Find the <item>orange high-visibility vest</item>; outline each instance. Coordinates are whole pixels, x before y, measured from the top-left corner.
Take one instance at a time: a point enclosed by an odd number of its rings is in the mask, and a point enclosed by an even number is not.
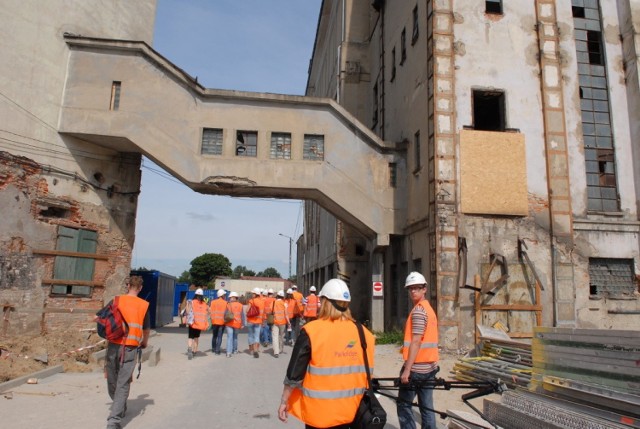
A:
[[[303,295],[299,292],[296,290],[297,291],[293,291],[292,295],[295,300],[296,300],[298,307],[299,314],[303,314],[302,313],[304,309],[303,302]]]
[[[320,306],[320,301],[317,295],[312,294],[307,297],[307,303],[304,310],[303,317],[317,317],[318,313],[318,310]]]
[[[228,304],[230,310],[234,315],[234,320],[225,323],[226,326],[229,326],[235,329],[240,329],[242,325],[242,304],[236,301],[230,302]]]
[[[210,305],[210,308],[212,324],[220,326],[225,324],[224,319],[224,313],[226,309],[227,302],[223,296],[212,301]]]
[[[264,308],[264,301],[261,297],[257,297],[250,300],[249,299],[249,304],[253,303],[255,305],[259,308],[260,312],[259,316],[253,317],[247,317],[247,321],[248,323],[257,324],[261,324],[263,320]]]
[[[121,295],[118,299],[118,307],[127,323],[129,328],[128,335],[127,337],[111,342],[118,344],[124,344],[128,346],[139,346],[143,339],[143,326],[145,317],[149,304],[150,303],[138,297],[130,295]]]
[[[300,312],[299,314],[297,303],[294,298],[290,298],[285,300],[285,301],[287,305],[287,314],[290,320],[291,319],[292,319],[299,316]]]
[[[322,319],[307,323],[303,328],[309,337],[311,346],[311,358],[301,388],[294,388],[289,398],[288,405],[290,413],[308,425],[323,428],[352,423],[363,394],[367,387],[367,381],[362,348],[357,328],[354,322],[346,320],[333,321]],[[371,372],[374,364],[375,339],[368,329],[363,328],[367,345],[367,354]]]
[[[273,311],[273,304],[275,301],[275,297],[267,297],[263,298],[264,303],[264,307],[263,320],[267,320],[267,315],[272,313]]]
[[[208,326],[207,314],[208,316],[208,307],[206,303],[195,298],[192,302],[192,307],[194,316],[194,320],[191,326],[194,329],[205,330]]]
[[[277,299],[274,304],[273,310],[274,314],[274,325],[283,325],[287,324],[287,321],[285,311],[285,302],[281,299]]]
[[[438,343],[438,328],[437,317],[428,300],[422,300],[413,308],[407,319],[405,327],[403,350],[403,357],[405,361],[408,357],[412,336],[412,321],[411,317],[417,306],[424,308],[427,314],[427,325],[421,341],[420,347],[415,362],[420,363],[436,362],[439,360]]]

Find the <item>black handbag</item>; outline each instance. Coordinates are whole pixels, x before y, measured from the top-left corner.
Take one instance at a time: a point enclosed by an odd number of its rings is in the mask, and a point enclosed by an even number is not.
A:
[[[364,393],[358,408],[353,422],[350,428],[357,429],[379,429],[385,426],[387,419],[387,415],[384,409],[379,402],[374,393],[371,387],[371,381],[370,372],[367,355],[367,346],[362,325],[356,322],[362,347],[365,366],[367,377],[367,389]]]

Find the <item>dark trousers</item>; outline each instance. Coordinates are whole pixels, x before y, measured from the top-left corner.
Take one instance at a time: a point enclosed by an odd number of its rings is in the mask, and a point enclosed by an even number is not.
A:
[[[223,334],[225,331],[225,325],[212,325],[212,351],[217,354],[221,354],[221,346]]]

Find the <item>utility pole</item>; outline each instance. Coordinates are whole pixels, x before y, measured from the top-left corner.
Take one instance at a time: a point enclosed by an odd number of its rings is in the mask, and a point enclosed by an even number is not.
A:
[[[291,277],[291,273],[292,255],[292,249],[293,239],[290,237],[281,233],[277,234],[288,239],[289,239],[289,274],[288,279],[292,278]]]

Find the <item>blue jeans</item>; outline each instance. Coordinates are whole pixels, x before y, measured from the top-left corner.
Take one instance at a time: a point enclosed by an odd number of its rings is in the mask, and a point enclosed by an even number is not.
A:
[[[400,429],[415,429],[416,425],[413,417],[411,404],[417,394],[422,423],[421,429],[436,429],[435,413],[426,409],[433,409],[433,389],[429,388],[422,388],[410,389],[400,383],[397,405],[397,412],[400,425]],[[437,368],[430,373],[425,374],[410,372],[410,382],[420,382],[434,379],[439,368]]]
[[[222,339],[225,329],[225,325],[212,325],[212,349],[214,353],[219,354],[221,353],[221,347]]]
[[[237,351],[238,345],[238,329],[234,329],[234,328],[230,326],[226,326],[227,342],[227,349],[226,353],[229,355]]]
[[[264,344],[265,343],[272,343],[271,327],[265,322],[264,322],[261,329],[260,336],[260,342]]]
[[[248,323],[247,327],[248,331],[248,342],[249,346],[253,345],[254,344],[260,343],[260,338],[261,324]]]

